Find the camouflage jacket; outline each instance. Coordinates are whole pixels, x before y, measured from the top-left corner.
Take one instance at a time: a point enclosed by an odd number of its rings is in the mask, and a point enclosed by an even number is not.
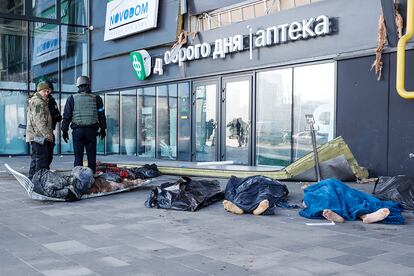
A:
[[[41,137],[45,138],[48,142],[53,142],[53,138],[52,119],[48,106],[48,100],[43,98],[37,93],[30,98],[28,106],[27,115],[26,141],[27,142],[33,142],[35,139],[35,137]]]

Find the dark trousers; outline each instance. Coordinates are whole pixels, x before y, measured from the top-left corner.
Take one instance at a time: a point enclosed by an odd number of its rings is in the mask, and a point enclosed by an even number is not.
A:
[[[49,168],[53,160],[53,157],[55,144],[54,142],[52,143],[48,143],[49,147]]]
[[[83,159],[84,149],[86,148],[88,162],[88,166],[95,174],[96,168],[96,150],[97,140],[96,136],[98,128],[94,127],[84,127],[78,128],[72,130],[73,141],[74,153],[75,157],[74,166],[83,166]]]
[[[32,179],[34,174],[41,169],[49,169],[50,161],[50,152],[51,150],[53,155],[53,143],[45,141],[43,145],[32,141],[31,145],[32,151],[30,167],[29,172],[29,179]]]

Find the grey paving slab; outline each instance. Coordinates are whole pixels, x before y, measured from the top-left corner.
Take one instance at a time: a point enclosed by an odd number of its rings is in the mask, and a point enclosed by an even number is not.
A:
[[[41,202],[30,200],[14,179],[5,173],[0,173],[0,275],[293,275],[414,275],[412,261],[414,257],[414,214],[406,212],[407,224],[402,226],[377,224],[365,225],[360,221],[348,222],[330,227],[311,227],[304,223],[311,221],[298,216],[298,210],[277,208],[275,216],[234,215],[224,211],[222,204],[218,203],[194,213],[145,208],[144,203],[150,192],[149,188],[127,193],[70,203]],[[299,183],[287,183],[292,203],[299,203],[303,194]],[[72,160],[71,156],[55,159],[53,166],[61,170],[71,169]],[[0,158],[0,166],[6,161],[23,171],[27,170],[27,160],[17,158],[5,159]],[[371,191],[372,185],[349,184],[353,187],[365,191]],[[167,176],[153,183],[177,178]],[[224,188],[226,180],[220,180]]]
[[[347,254],[346,255],[336,256],[338,257],[329,258],[326,260],[336,263],[351,266],[369,261],[370,259],[367,258],[359,255],[355,255]]]

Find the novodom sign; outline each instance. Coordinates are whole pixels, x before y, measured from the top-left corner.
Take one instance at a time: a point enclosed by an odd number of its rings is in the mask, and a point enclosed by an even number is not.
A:
[[[104,41],[106,41],[115,39],[137,33],[157,27],[157,20],[159,0],[108,0],[107,6]]]
[[[230,54],[249,50],[250,54],[250,59],[253,59],[253,50],[287,43],[299,40],[304,40],[328,35],[332,33],[332,19],[324,15],[320,16],[293,22],[289,24],[283,24],[269,27],[264,29],[260,29],[254,32],[252,28],[248,27],[249,35],[238,34],[225,38],[216,39],[212,44],[206,42],[176,49],[170,51],[166,51],[163,58],[156,58],[153,73],[163,75],[163,64],[177,64],[181,66],[186,62],[211,57],[215,59],[219,58],[223,59]]]

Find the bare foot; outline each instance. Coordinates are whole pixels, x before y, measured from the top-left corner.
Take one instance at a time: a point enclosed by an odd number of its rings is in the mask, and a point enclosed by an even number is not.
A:
[[[343,223],[344,221],[344,219],[342,217],[331,210],[327,209],[325,209],[322,214],[327,220],[332,221],[338,223]]]
[[[269,202],[268,200],[264,200],[260,202],[258,206],[253,212],[254,215],[260,215],[266,211],[269,207]]]
[[[381,209],[380,209],[375,212],[361,216],[361,218],[363,221],[363,223],[368,223],[366,224],[373,223],[384,220],[390,213],[390,212],[388,208],[383,208]]]
[[[224,199],[223,204],[225,210],[235,214],[243,214],[243,210],[241,209],[237,206],[231,202],[227,200],[225,200]]]

